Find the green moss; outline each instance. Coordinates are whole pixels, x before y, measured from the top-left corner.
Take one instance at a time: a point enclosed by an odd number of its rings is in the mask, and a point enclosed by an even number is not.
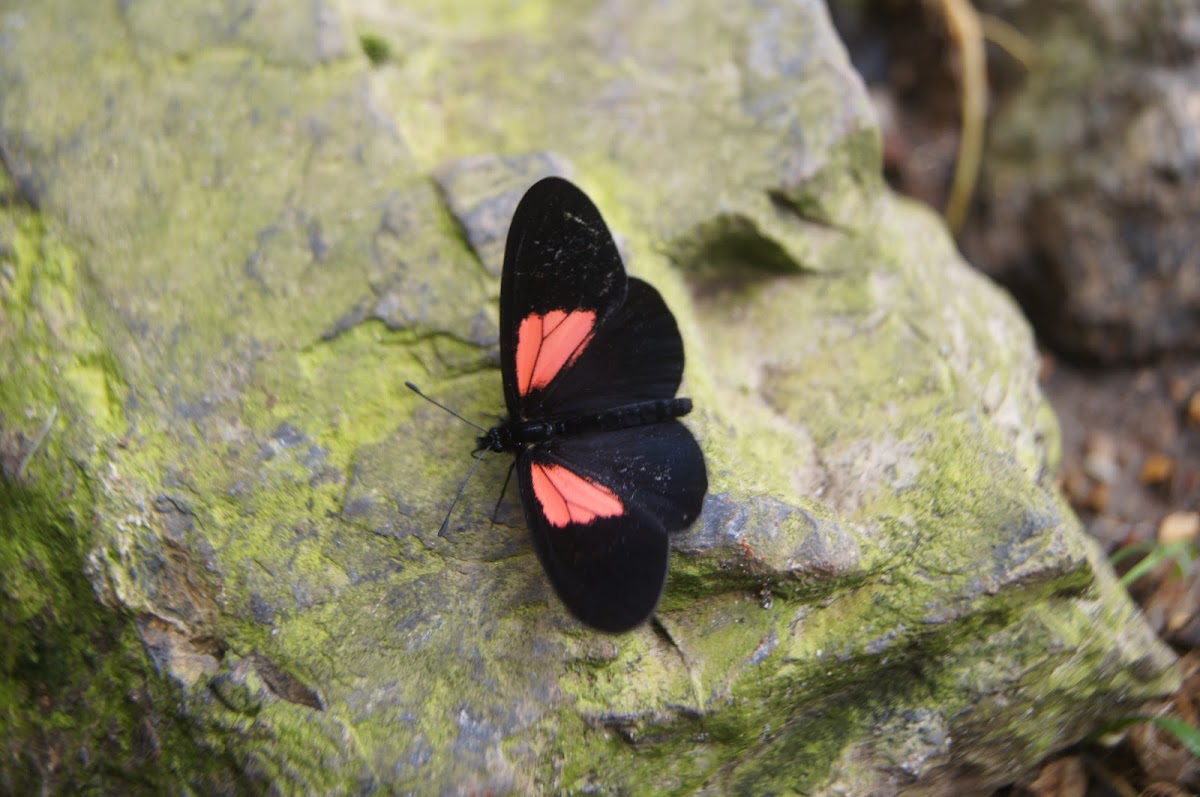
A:
[[[132,617],[101,604],[90,578],[97,506],[91,474],[92,440],[123,427],[115,365],[89,327],[80,300],[75,257],[48,235],[39,216],[19,207],[9,207],[0,222],[10,235],[2,265],[7,279],[0,297],[0,337],[11,354],[0,365],[0,544],[0,623],[5,630],[0,645],[0,789],[10,793],[75,793],[118,788],[135,793],[159,793],[189,782],[199,789],[230,790],[238,777],[228,758],[200,744],[190,725],[163,708],[174,704],[173,689],[151,666]],[[19,459],[27,465],[21,473],[11,465]],[[68,423],[69,418],[88,418],[87,424]],[[48,416],[55,419],[38,434]]]
[[[76,793],[96,788],[108,791],[118,783],[140,790],[170,790],[172,784],[195,777],[187,768],[220,770],[219,761],[205,762],[188,750],[192,743],[173,718],[160,716],[157,704],[169,691],[149,666],[132,621],[101,606],[85,576],[87,531],[59,500],[10,481],[0,481],[0,571],[18,578],[6,578],[0,598],[0,620],[5,630],[0,662],[0,725],[5,762],[0,765],[0,781],[9,793]],[[173,771],[152,765],[167,750]],[[86,507],[88,503],[77,494],[75,507]]]
[[[391,48],[386,39],[380,36],[368,34],[362,34],[359,40],[364,53],[374,66],[380,66],[391,58]]]

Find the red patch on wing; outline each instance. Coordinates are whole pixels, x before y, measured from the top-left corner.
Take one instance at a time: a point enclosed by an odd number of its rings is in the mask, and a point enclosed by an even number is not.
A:
[[[587,524],[598,518],[614,517],[624,514],[624,507],[619,497],[606,487],[579,475],[560,465],[532,463],[531,468],[533,491],[548,522],[554,527],[563,528],[570,524]]]
[[[545,388],[564,366],[571,364],[578,358],[593,337],[596,313],[590,310],[565,311],[553,310],[543,315],[532,313],[522,320],[517,333],[516,366],[519,395],[526,396],[531,390]]]

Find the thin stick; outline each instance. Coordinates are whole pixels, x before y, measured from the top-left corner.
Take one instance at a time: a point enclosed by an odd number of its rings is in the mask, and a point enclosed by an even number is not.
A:
[[[1031,69],[1038,58],[1038,48],[1032,41],[1017,29],[1005,21],[995,16],[984,14],[979,14],[982,33],[985,38],[998,46],[1027,70]]]
[[[960,146],[950,193],[944,215],[952,232],[959,232],[965,220],[977,182],[983,146],[984,130],[987,112],[987,87],[986,66],[981,25],[978,14],[968,0],[939,0],[951,37],[957,41],[962,61],[961,108],[962,120]]]
[[[458,413],[426,395],[416,386],[411,382],[406,381],[405,384],[408,388],[426,400],[480,431],[485,433],[488,431],[481,426],[467,419]]]

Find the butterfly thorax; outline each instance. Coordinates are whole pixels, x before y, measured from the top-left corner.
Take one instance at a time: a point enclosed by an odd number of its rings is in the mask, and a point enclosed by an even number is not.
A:
[[[611,431],[656,423],[686,415],[692,410],[691,398],[676,398],[641,401],[599,411],[568,416],[520,420],[506,419],[478,439],[478,450],[490,450],[496,452],[516,451],[530,445],[546,442],[556,437],[584,434],[590,432]]]

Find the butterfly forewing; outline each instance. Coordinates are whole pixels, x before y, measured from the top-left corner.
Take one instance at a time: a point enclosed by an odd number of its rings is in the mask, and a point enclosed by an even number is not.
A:
[[[676,323],[657,290],[644,281],[629,278],[625,301],[610,312],[569,368],[564,368],[541,393],[530,397],[535,401],[526,404],[526,412],[565,415],[602,411],[617,406],[643,401],[674,397],[683,374],[683,346]]]
[[[500,305],[501,358],[506,404],[510,417],[518,420],[538,411],[541,395],[559,374],[584,354],[611,313],[621,306],[625,298],[627,278],[616,246],[597,208],[584,193],[564,179],[552,177],[539,181],[525,194],[514,213],[507,239]]]

